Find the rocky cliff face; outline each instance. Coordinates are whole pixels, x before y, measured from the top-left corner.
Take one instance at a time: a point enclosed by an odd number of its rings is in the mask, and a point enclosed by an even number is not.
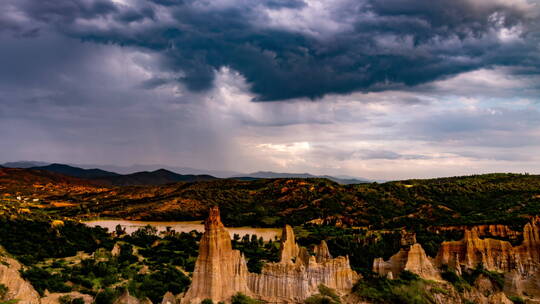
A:
[[[459,241],[443,242],[436,258],[437,266],[448,265],[458,270],[462,268],[474,268],[481,264],[488,270],[496,271],[505,273],[505,291],[510,294],[523,295],[540,296],[540,218],[536,217],[523,228],[523,241],[521,245],[517,246],[512,246],[509,242],[500,240],[486,238],[482,239],[478,236],[478,229],[466,230],[463,239]]]
[[[457,265],[469,268],[473,268],[482,263],[486,269],[504,272],[516,272],[522,275],[531,275],[537,272],[540,268],[540,219],[536,218],[524,226],[522,245],[516,246],[512,246],[509,242],[505,241],[487,238],[483,239],[480,238],[476,229],[466,230],[463,239],[459,241],[443,242],[436,258],[437,264]]]
[[[15,260],[9,257],[4,253],[2,248],[0,248],[0,284],[4,285],[8,288],[8,292],[4,300],[13,300],[17,299],[19,304],[40,304],[40,299],[39,295],[32,285],[21,277],[19,272],[21,265]]]
[[[218,208],[211,208],[209,216],[205,223],[205,232],[201,240],[199,254],[194,271],[192,284],[181,303],[198,303],[204,299],[209,298],[215,301],[228,301],[231,296],[239,292],[264,300],[274,302],[301,302],[309,296],[318,292],[317,285],[322,284],[339,291],[349,291],[359,276],[350,268],[348,257],[332,258],[325,241],[313,248],[314,256],[310,254],[306,248],[297,245],[292,227],[288,226],[284,227],[282,236],[280,254],[281,259],[279,263],[267,263],[263,268],[261,274],[248,273],[245,260],[239,251],[232,249],[231,242],[229,234],[221,222]]]
[[[296,244],[292,228],[287,225],[283,231],[281,245],[281,260],[277,263],[267,263],[263,268],[261,274],[251,274],[249,278],[249,287],[257,297],[269,302],[301,302],[311,295],[317,293],[320,283],[341,292],[349,291],[359,276],[350,267],[348,257],[342,257],[332,258],[325,241],[312,249],[316,256],[310,255],[306,248],[300,247]]]
[[[443,242],[437,255],[436,259],[437,265],[454,265],[469,268],[474,268],[481,262],[486,269],[506,272],[518,268],[518,261],[510,242],[493,239],[480,239],[475,230],[466,230],[463,239],[459,241]]]
[[[245,260],[240,252],[232,249],[230,236],[221,221],[218,207],[213,207],[210,211],[209,216],[205,222],[205,232],[200,242],[199,249],[199,255],[196,263],[191,285],[182,301],[184,303],[200,303],[203,299],[210,298],[216,302],[229,300],[231,296],[239,292],[250,295],[251,293],[248,287],[247,281],[249,276]]]
[[[406,270],[417,274],[423,278],[433,280],[441,280],[439,272],[434,266],[432,262],[423,249],[420,244],[416,243],[405,248],[402,248],[398,253],[394,255],[387,261],[385,261],[381,258],[375,259],[373,265],[373,272],[378,273],[379,275],[391,278],[397,277],[402,271]]]

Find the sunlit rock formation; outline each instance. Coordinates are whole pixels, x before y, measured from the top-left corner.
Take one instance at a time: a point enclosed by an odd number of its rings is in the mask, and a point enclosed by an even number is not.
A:
[[[321,284],[341,292],[349,291],[359,276],[350,267],[348,257],[342,257],[332,258],[328,249],[327,245],[324,241],[313,249],[315,256],[310,255],[306,248],[296,245],[293,229],[287,225],[283,231],[281,245],[281,260],[277,263],[267,263],[263,268],[261,274],[250,274],[249,286],[255,295],[268,302],[301,302],[311,295],[317,293],[317,287]]]
[[[403,248],[397,253],[391,257],[388,261],[384,261],[383,258],[378,258],[373,261],[373,272],[377,273],[381,276],[384,276],[390,278],[396,278],[402,271],[406,270],[414,273],[425,279],[436,280],[441,280],[439,272],[434,266],[432,262],[423,249],[420,244],[416,243],[408,247]]]
[[[281,261],[277,263],[267,263],[263,268],[261,274],[249,273],[244,258],[240,252],[232,249],[231,242],[229,234],[221,222],[218,209],[214,207],[205,223],[205,232],[201,240],[199,254],[194,271],[192,284],[181,303],[198,303],[204,299],[208,298],[214,301],[229,301],[231,296],[239,292],[271,302],[301,302],[308,297],[318,292],[317,287],[322,284],[341,292],[349,291],[359,276],[350,267],[348,257],[343,257],[332,258],[325,241],[313,249],[314,255],[310,254],[306,248],[298,246],[291,226],[284,226],[282,237],[280,252]]]
[[[248,272],[245,260],[240,251],[232,249],[230,236],[221,221],[218,207],[212,207],[210,211],[209,215],[205,222],[205,231],[200,242],[199,249],[199,255],[197,259],[191,285],[181,303],[199,303],[204,299],[208,298],[217,301],[224,301],[229,300],[231,296],[239,292],[250,295],[251,293],[248,287]]]
[[[523,230],[523,241],[521,245],[517,246],[513,246],[507,241],[492,239],[488,238],[482,239],[478,236],[478,230],[474,229],[465,231],[464,238],[459,241],[443,242],[436,257],[436,263],[438,266],[447,265],[457,268],[474,268],[481,264],[486,269],[505,273],[505,291],[511,294],[526,294],[534,296],[540,296],[540,218],[536,217],[526,224]]]
[[[482,263],[484,267],[491,270],[506,271],[517,269],[518,265],[517,256],[514,254],[512,246],[509,242],[493,239],[480,239],[475,230],[466,230],[463,239],[459,241],[444,242],[442,243],[436,259],[438,265],[446,264],[459,265],[468,268],[475,268],[478,264]]]

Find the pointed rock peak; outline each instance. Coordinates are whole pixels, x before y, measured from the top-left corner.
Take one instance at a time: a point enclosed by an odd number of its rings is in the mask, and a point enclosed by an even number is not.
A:
[[[220,216],[220,211],[218,206],[214,206],[209,209],[209,214],[206,220],[205,221],[205,230],[209,230],[212,228],[219,227],[223,227]]]
[[[287,262],[295,260],[299,252],[299,248],[297,244],[296,244],[294,232],[290,225],[286,225],[283,229],[281,240],[280,252],[281,262]]]
[[[136,298],[130,295],[129,291],[126,289],[119,298],[117,298],[114,302],[114,304],[140,304],[141,302]]]
[[[435,280],[440,280],[439,272],[435,268],[422,247],[419,243],[414,243],[416,244],[411,245],[407,255],[407,261],[405,265],[405,270],[415,273],[424,278]]]
[[[332,257],[329,251],[329,249],[326,242],[323,240],[322,239],[321,243],[314,248],[314,252],[316,256],[316,261],[319,263],[327,260],[332,259]]]
[[[289,240],[293,240],[291,241],[295,242],[295,237],[293,228],[289,225],[285,225],[283,228],[282,233],[282,238],[281,236],[282,242],[286,242]]]
[[[161,304],[177,304],[177,301],[174,295],[169,291],[168,292],[167,291],[163,297]]]
[[[192,278],[192,282],[181,303],[199,303],[205,299],[211,299],[215,302],[224,301],[229,301],[230,297],[239,292],[249,295],[251,294],[248,288],[247,283],[248,272],[246,263],[240,251],[232,249],[230,234],[221,222],[220,217],[219,209],[216,205],[209,210],[209,215],[205,222],[205,231],[199,243],[199,252]]]

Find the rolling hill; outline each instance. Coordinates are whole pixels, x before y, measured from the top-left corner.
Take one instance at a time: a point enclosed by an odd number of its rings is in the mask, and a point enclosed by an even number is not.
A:
[[[96,169],[84,169],[63,164],[56,163],[48,165],[28,168],[34,170],[41,170],[58,173],[70,176],[75,177],[86,179],[93,179],[109,177],[114,176],[119,176],[119,174],[95,168]]]
[[[215,180],[219,178],[208,175],[184,175],[163,169],[159,169],[151,172],[146,171],[123,175],[106,176],[98,178],[94,178],[94,180],[105,184],[116,186],[147,185],[160,185],[179,182],[193,182]]]

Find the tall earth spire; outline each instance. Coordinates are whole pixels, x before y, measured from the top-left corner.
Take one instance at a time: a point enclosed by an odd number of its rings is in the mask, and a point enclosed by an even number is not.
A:
[[[181,303],[199,303],[204,299],[212,299],[214,302],[230,300],[231,296],[239,292],[249,295],[251,294],[248,288],[248,272],[245,260],[240,252],[232,249],[230,235],[221,222],[219,208],[216,206],[210,209],[208,217],[205,222],[205,231],[200,242],[198,259],[197,259],[191,285]]]

